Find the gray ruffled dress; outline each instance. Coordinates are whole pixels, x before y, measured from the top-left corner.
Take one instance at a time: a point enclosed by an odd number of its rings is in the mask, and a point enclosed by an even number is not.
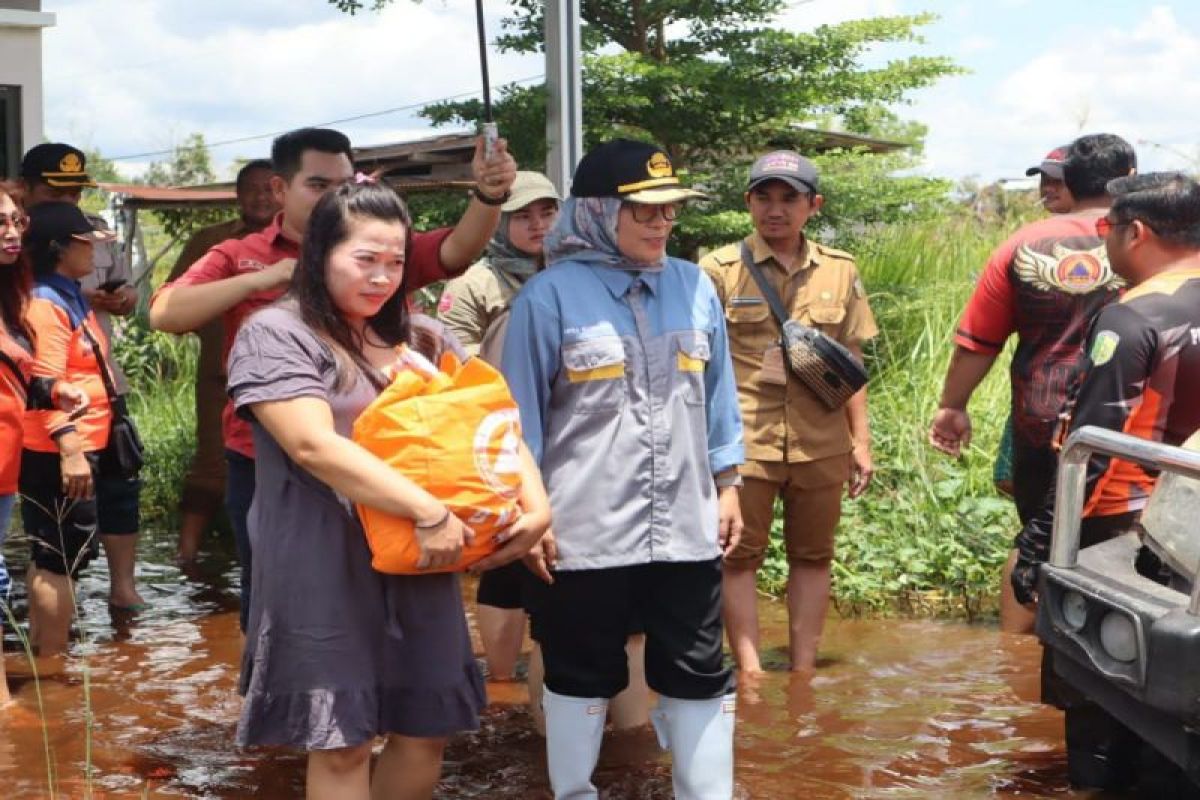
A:
[[[478,728],[478,715],[485,702],[483,681],[472,652],[457,575],[391,576],[373,571],[363,531],[348,501],[294,463],[248,412],[249,404],[314,396],[330,403],[338,433],[349,437],[354,420],[378,393],[362,375],[354,385],[335,392],[335,364],[332,351],[286,307],[272,307],[254,314],[239,331],[228,362],[228,387],[238,413],[252,421],[256,453],[256,490],[249,517],[254,585],[239,688],[245,699],[236,735],[239,746],[278,745],[315,750],[354,746],[388,733],[419,737],[440,737]]]

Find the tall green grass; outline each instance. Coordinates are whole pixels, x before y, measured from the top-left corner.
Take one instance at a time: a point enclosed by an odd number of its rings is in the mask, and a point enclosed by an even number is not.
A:
[[[130,382],[129,406],[145,445],[147,467],[142,470],[141,505],[145,524],[160,527],[174,524],[183,480],[191,460],[195,444],[194,386],[199,342],[192,336],[179,337],[150,330],[145,318],[140,315],[121,322],[114,346],[115,354]]]
[[[965,217],[909,226],[893,226],[859,242],[857,257],[881,333],[866,349],[871,376],[869,401],[876,475],[867,495],[855,501],[845,500],[836,546],[833,596],[838,608],[847,613],[915,612],[973,616],[994,610],[1000,571],[1017,527],[1011,501],[997,495],[992,485],[992,465],[1010,399],[1005,358],[975,393],[970,406],[974,430],[972,446],[961,461],[946,457],[927,445],[926,433],[937,404],[952,348],[953,331],[977,276],[993,247],[1013,229],[1015,221],[984,222]],[[775,537],[759,583],[767,592],[780,593],[785,585],[787,568],[781,543]]]

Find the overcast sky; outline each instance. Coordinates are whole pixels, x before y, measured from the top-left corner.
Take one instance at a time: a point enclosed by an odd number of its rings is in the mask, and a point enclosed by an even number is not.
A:
[[[431,134],[414,109],[429,101],[478,91],[479,81],[472,0],[398,1],[383,13],[342,14],[324,0],[44,0],[43,9],[57,14],[57,25],[45,33],[46,135],[103,151],[134,171],[194,131],[202,131],[211,144],[379,112],[387,113],[337,125],[361,146]],[[1051,148],[1083,132],[1110,131],[1124,136],[1137,146],[1144,169],[1200,168],[1200,2],[1113,0],[813,0],[795,3],[779,24],[798,31],[824,23],[884,14],[934,12],[941,18],[925,30],[926,43],[890,48],[876,57],[912,53],[947,55],[971,72],[917,93],[901,113],[930,126],[922,172],[948,177],[1015,178]],[[540,76],[545,68],[540,56],[492,55],[492,85]],[[267,154],[270,136],[212,148],[218,165]],[[505,3],[488,0],[490,34],[497,33]]]

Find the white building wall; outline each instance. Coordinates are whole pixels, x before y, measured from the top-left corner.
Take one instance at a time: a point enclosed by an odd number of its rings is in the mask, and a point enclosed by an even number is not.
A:
[[[43,140],[42,28],[55,25],[55,14],[31,10],[7,8],[5,3],[0,3],[0,84],[21,86],[22,108],[22,145],[25,150]]]

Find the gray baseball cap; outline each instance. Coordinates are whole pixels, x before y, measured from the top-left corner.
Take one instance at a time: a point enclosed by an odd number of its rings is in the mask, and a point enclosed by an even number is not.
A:
[[[1039,165],[1028,168],[1025,174],[1031,177],[1040,173],[1052,179],[1060,181],[1064,179],[1064,168],[1069,146],[1061,146],[1052,150],[1047,154]]]
[[[807,159],[792,150],[779,150],[765,154],[755,161],[750,171],[747,191],[751,191],[757,186],[769,180],[781,180],[799,192],[816,194],[818,190],[818,173],[816,167]]]

